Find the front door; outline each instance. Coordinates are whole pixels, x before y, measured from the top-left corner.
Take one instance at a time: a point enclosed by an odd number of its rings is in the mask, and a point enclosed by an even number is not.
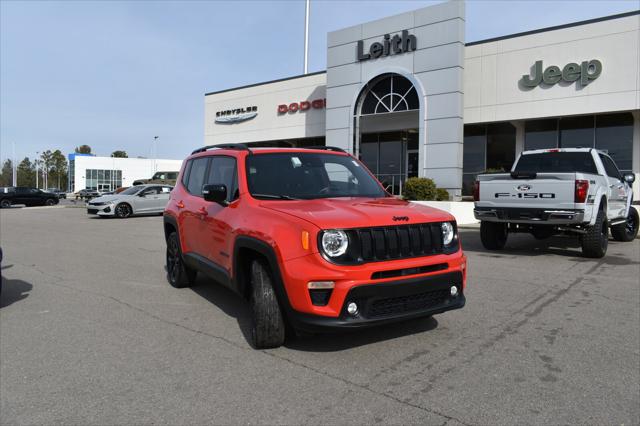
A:
[[[407,164],[406,168],[407,172],[407,178],[414,177],[418,177],[419,173],[419,154],[418,150],[408,150],[407,153]]]
[[[178,219],[182,227],[181,235],[180,236],[185,253],[193,253],[205,257],[209,244],[209,239],[206,234],[207,229],[204,219],[207,213],[206,208],[207,202],[203,199],[202,190],[209,162],[209,157],[203,157],[190,160],[185,169],[185,186],[186,192],[183,198],[176,200],[178,204],[184,206],[180,209]]]

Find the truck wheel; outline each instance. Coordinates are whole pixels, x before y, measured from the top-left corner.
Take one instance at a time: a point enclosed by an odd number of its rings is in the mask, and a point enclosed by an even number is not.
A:
[[[491,222],[481,221],[480,228],[481,242],[486,249],[493,250],[500,250],[505,246],[508,234],[507,224]]]
[[[196,271],[189,268],[185,265],[183,260],[178,236],[176,232],[171,232],[167,239],[166,260],[167,277],[168,281],[173,287],[178,288],[191,287],[195,281],[197,273]]]
[[[612,236],[616,241],[629,242],[634,240],[637,236],[640,222],[638,212],[635,208],[629,206],[629,211],[626,222],[615,226],[611,226],[611,232]]]
[[[582,239],[581,243],[582,247],[582,252],[585,257],[594,258],[601,258],[605,256],[608,245],[608,225],[605,216],[604,210],[600,209],[598,213],[595,224],[592,226],[586,228],[586,233],[582,235]]]
[[[0,201],[0,208],[7,208],[11,207],[11,201],[7,199],[5,199]]]
[[[52,206],[56,204],[56,201],[53,199],[46,199],[45,204],[47,206]]]
[[[250,265],[251,295],[250,300],[252,312],[252,344],[257,349],[280,347],[284,342],[285,336],[285,325],[275,292],[272,285],[272,279],[268,268],[260,260],[254,260]]]

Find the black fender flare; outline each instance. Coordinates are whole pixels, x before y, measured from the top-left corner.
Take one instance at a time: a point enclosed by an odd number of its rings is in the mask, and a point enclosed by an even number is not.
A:
[[[167,226],[165,225],[169,224],[173,227],[178,234],[179,236],[179,230],[177,221],[175,217],[164,212],[163,217],[163,225],[165,237],[165,242],[169,235],[168,233]]]
[[[238,292],[242,295],[246,295],[248,288],[242,272],[242,261],[240,254],[240,249],[249,249],[259,254],[265,258],[271,270],[275,292],[281,307],[286,313],[292,310],[285,288],[277,256],[274,250],[269,244],[262,240],[253,237],[245,236],[238,236],[235,241],[233,253],[233,276]]]

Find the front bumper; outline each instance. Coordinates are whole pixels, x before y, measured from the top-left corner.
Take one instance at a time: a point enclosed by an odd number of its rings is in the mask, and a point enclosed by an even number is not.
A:
[[[375,284],[362,285],[351,288],[346,295],[339,317],[329,317],[297,312],[290,313],[289,318],[294,328],[309,332],[343,329],[358,329],[396,322],[414,318],[429,316],[464,307],[466,300],[463,291],[463,273],[458,271],[441,274]],[[350,315],[346,308],[350,302],[355,302],[358,306],[358,315]],[[451,296],[451,286],[456,286],[459,290],[457,296]]]
[[[87,213],[90,214],[94,214],[102,216],[110,216],[114,215],[114,209],[115,211],[114,205],[111,204],[98,206],[89,204],[87,206]]]
[[[568,225],[583,224],[585,215],[585,210],[553,209],[515,208],[479,207],[474,208],[474,215],[477,220],[491,222],[502,222],[545,225]]]

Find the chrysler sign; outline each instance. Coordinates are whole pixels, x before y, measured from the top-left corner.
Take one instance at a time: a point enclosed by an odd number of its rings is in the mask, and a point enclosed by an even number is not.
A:
[[[225,124],[242,122],[254,118],[258,114],[257,110],[257,106],[249,106],[247,107],[221,111],[216,112],[215,123]]]

